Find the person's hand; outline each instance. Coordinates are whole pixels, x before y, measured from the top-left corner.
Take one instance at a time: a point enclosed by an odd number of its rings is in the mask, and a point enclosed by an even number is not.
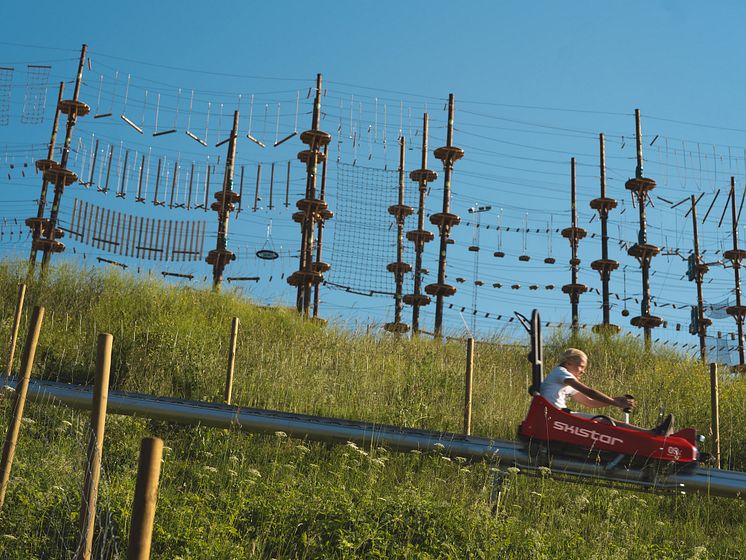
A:
[[[614,397],[615,406],[616,406],[622,409],[634,409],[636,406],[636,402],[634,398],[628,395],[625,395]]]

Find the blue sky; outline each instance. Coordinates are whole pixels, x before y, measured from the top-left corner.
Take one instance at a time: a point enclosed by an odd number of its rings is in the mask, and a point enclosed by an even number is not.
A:
[[[298,99],[298,131],[310,127],[306,94],[317,72],[323,72],[326,92],[322,127],[333,135],[328,182],[330,206],[337,214],[325,232],[325,254],[335,257],[328,279],[358,289],[394,290],[383,256],[392,252],[389,215],[379,215],[365,195],[387,206],[394,169],[399,128],[408,139],[406,170],[418,163],[422,111],[431,116],[431,150],[445,142],[443,103],[451,91],[456,96],[455,143],[465,149],[466,157],[455,165],[453,206],[464,222],[454,231],[455,245],[449,248],[448,280],[463,279],[445,319],[451,333],[470,327],[475,274],[485,285],[478,290],[479,333],[515,332],[514,324],[494,320],[538,305],[546,321],[567,323],[570,305],[558,287],[569,281],[567,241],[545,229],[569,226],[569,159],[577,156],[579,223],[591,233],[599,231],[587,201],[598,196],[598,131],[607,134],[608,191],[621,204],[610,220],[610,235],[618,241],[635,240],[637,225],[623,183],[634,171],[634,108],[642,109],[647,175],[659,182],[655,194],[672,203],[699,193],[706,207],[722,189],[702,230],[702,246],[713,254],[729,243],[729,217],[717,228],[731,174],[742,193],[746,180],[746,124],[741,108],[743,43],[740,39],[746,7],[737,3],[653,2],[471,2],[458,9],[446,2],[325,3],[312,8],[307,3],[78,2],[74,11],[51,2],[4,5],[0,66],[14,66],[9,126],[0,127],[0,148],[5,145],[4,163],[38,158],[27,146],[48,142],[55,86],[49,87],[43,123],[21,126],[27,64],[52,64],[50,83],[72,79],[81,42],[90,45],[91,70],[86,69],[82,98],[95,109],[113,108],[113,119],[81,119],[72,143],[78,152],[77,166],[90,168],[90,151],[94,137],[115,148],[115,175],[124,150],[179,162],[179,185],[191,162],[215,164],[225,148],[203,148],[185,136],[188,96],[195,91],[191,128],[206,129],[206,103],[211,103],[210,139],[224,136],[240,93],[241,128],[246,133],[251,110],[253,133],[271,144],[294,129]],[[238,145],[238,161],[246,170],[245,212],[231,222],[231,245],[240,255],[227,274],[262,277],[258,283],[241,285],[245,293],[264,303],[292,304],[293,294],[281,276],[293,271],[300,236],[287,208],[267,209],[268,168],[275,161],[278,185],[285,181],[285,165],[302,147],[296,138],[277,148],[261,149],[243,136]],[[662,306],[652,311],[670,322],[655,335],[679,344],[696,342],[685,332],[689,314],[683,306],[695,300],[694,286],[680,279],[686,265],[679,257],[662,256],[653,261],[652,294]],[[322,315],[360,323],[389,321],[393,313],[390,298],[357,296],[325,288],[322,293]],[[651,243],[683,251],[691,249],[691,226],[684,209],[654,198],[655,207],[648,209]],[[61,216],[71,218],[72,198],[125,213],[163,219],[197,219],[196,213],[139,204],[76,185],[66,190]],[[4,217],[21,219],[33,211],[40,179],[16,173],[0,175]],[[632,298],[640,294],[639,269],[617,244],[610,251],[628,270],[612,275],[612,292]],[[124,111],[153,130],[156,95],[161,94],[160,123],[176,124],[180,134],[159,138],[138,134],[115,116]],[[714,269],[704,293],[710,303],[725,300],[733,287],[732,270]],[[491,204],[480,231],[479,268],[466,248],[474,240],[467,209],[476,204]],[[601,255],[597,238],[580,243],[581,281],[600,289],[598,277],[587,265]],[[137,267],[210,275],[204,263],[128,263]],[[581,298],[581,323],[600,322],[599,295],[591,293]],[[271,219],[273,244],[284,255],[273,264],[255,259],[254,252],[266,244]],[[0,247],[5,255],[26,255],[28,240],[6,236]],[[439,211],[443,177],[431,185],[427,212]],[[259,210],[251,213],[257,163],[263,164]],[[340,187],[353,161],[363,183],[354,189]],[[291,205],[303,189],[302,168],[295,161]],[[69,242],[91,262],[107,252]],[[611,320],[626,327],[622,300],[616,301]],[[215,217],[208,212],[206,245],[214,242]],[[435,243],[426,250],[426,266],[435,273]],[[494,231],[498,221],[514,230],[527,223],[531,232]],[[387,119],[387,150],[382,149],[384,105]],[[714,328],[733,332],[733,321],[722,320]],[[550,246],[557,265],[542,264]],[[424,328],[432,326],[433,305],[425,313]],[[125,108],[123,94],[128,74],[131,83]],[[503,260],[491,256],[498,247],[508,254]],[[533,256],[529,264],[516,260],[524,252]],[[376,191],[384,177],[389,191]],[[374,243],[375,251],[365,254],[365,243]],[[441,171],[430,153],[430,168]],[[634,317],[637,304],[627,301]],[[50,17],[34,17],[44,9]],[[361,221],[354,234],[352,220]]]

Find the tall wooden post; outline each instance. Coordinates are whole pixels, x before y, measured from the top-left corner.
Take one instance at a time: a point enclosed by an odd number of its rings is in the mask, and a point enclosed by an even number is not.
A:
[[[699,249],[698,229],[696,207],[696,198],[694,194],[691,197],[691,209],[693,229],[694,247],[694,252],[690,257],[688,274],[689,280],[696,280],[697,294],[697,304],[694,317],[692,334],[698,334],[699,338],[700,354],[700,358],[704,363],[707,359],[707,346],[706,342],[707,328],[712,322],[709,318],[705,318],[704,313],[703,288],[703,278],[709,269],[708,265],[701,262],[701,258]]]
[[[317,226],[316,260],[314,264],[314,270],[324,273],[331,269],[331,265],[322,261],[323,234],[324,232],[325,222],[333,217],[333,212],[326,208],[319,212],[320,219],[317,220]],[[320,193],[319,197],[321,201],[325,201],[328,154],[328,144],[324,148],[322,162],[322,175]],[[313,311],[313,315],[314,319],[318,319],[320,299],[320,290],[321,282],[314,284]]]
[[[711,394],[711,425],[713,437],[712,446],[712,454],[715,459],[717,469],[721,468],[720,432],[719,425],[719,398],[718,375],[718,368],[716,363],[710,363],[710,370]]]
[[[232,388],[234,376],[234,371],[237,339],[239,324],[239,318],[235,316],[232,320],[230,341],[229,348],[228,362],[224,394],[224,400],[227,404],[231,404],[232,396]]]
[[[398,203],[388,208],[388,213],[394,217],[397,227],[397,261],[387,264],[387,270],[393,274],[395,282],[394,309],[394,321],[386,323],[383,328],[387,331],[398,334],[408,332],[410,326],[402,321],[403,299],[402,295],[404,275],[412,270],[412,266],[403,261],[404,222],[407,217],[413,214],[414,209],[404,204],[405,174],[405,151],[406,141],[403,135],[400,139],[399,164],[399,178]]]
[[[10,424],[8,428],[0,462],[0,509],[2,509],[10,477],[16,447],[23,415],[30,377],[34,362],[36,349],[44,315],[44,307],[36,306],[33,311],[22,359],[21,371],[17,381]]]
[[[405,295],[402,299],[404,303],[412,306],[412,333],[415,335],[419,333],[419,315],[420,307],[428,305],[432,301],[428,295],[421,293],[422,285],[422,259],[425,243],[432,241],[434,237],[433,233],[424,229],[425,211],[425,199],[428,188],[428,183],[437,179],[437,173],[427,169],[428,147],[428,113],[423,113],[423,125],[421,159],[421,168],[410,172],[410,179],[417,182],[419,191],[418,212],[418,222],[417,229],[408,231],[406,235],[407,239],[413,243],[415,252],[414,285],[413,293]]]
[[[734,271],[735,291],[735,305],[726,308],[726,312],[735,319],[737,326],[739,366],[744,366],[744,337],[743,333],[744,321],[746,314],[746,306],[742,306],[741,296],[740,273],[741,261],[746,258],[746,250],[739,249],[738,244],[738,223],[736,207],[735,192],[735,178],[731,177],[730,197],[731,201],[732,217],[732,229],[733,249],[723,253],[724,258],[730,260]]]
[[[155,514],[163,448],[163,440],[153,437],[143,438],[141,444],[137,477],[130,528],[127,556],[127,560],[149,560],[152,542],[152,533]]]
[[[590,202],[590,207],[598,212],[601,225],[602,258],[591,262],[591,268],[599,272],[602,283],[602,309],[603,317],[602,324],[594,326],[594,332],[616,333],[621,329],[617,326],[610,323],[609,284],[612,272],[618,268],[619,264],[616,260],[609,259],[608,248],[608,228],[607,224],[609,212],[617,206],[617,200],[606,197],[606,176],[604,136],[602,132],[599,136],[600,152],[600,198],[594,199]]]
[[[444,298],[453,296],[457,291],[455,286],[446,284],[446,260],[447,248],[451,229],[460,223],[460,217],[450,212],[451,192],[451,176],[454,162],[464,157],[464,150],[453,145],[454,115],[454,94],[449,94],[448,111],[447,141],[445,146],[439,148],[434,151],[434,157],[441,160],[444,170],[444,179],[442,212],[431,215],[430,222],[439,228],[440,240],[437,282],[429,284],[425,288],[426,293],[436,298],[434,333],[436,338],[442,337],[442,327]]]
[[[222,190],[215,193],[216,201],[212,203],[210,208],[218,213],[218,228],[216,248],[209,252],[205,262],[213,266],[213,289],[218,291],[222,283],[225,266],[230,262],[236,259],[236,255],[227,248],[228,225],[230,212],[235,211],[235,205],[240,199],[239,194],[232,190],[233,185],[234,163],[236,151],[236,141],[238,132],[239,112],[234,110],[233,124],[227,152]]]
[[[318,73],[317,77],[312,122],[312,128],[302,133],[299,139],[310,148],[298,153],[298,159],[306,164],[307,174],[305,197],[295,203],[299,211],[293,214],[293,219],[301,225],[301,248],[299,258],[299,269],[288,277],[287,282],[297,288],[296,305],[297,311],[306,318],[310,318],[312,287],[323,281],[323,272],[329,270],[322,263],[313,261],[314,227],[317,222],[331,218],[327,202],[317,197],[316,188],[318,163],[326,158],[326,151],[320,151],[331,142],[331,135],[319,129],[321,111],[322,75]]]
[[[464,435],[471,435],[472,400],[473,366],[474,344],[474,338],[467,338],[466,351],[466,364],[465,387],[464,416],[464,425],[463,429]]]
[[[573,336],[577,336],[579,331],[579,320],[578,307],[580,295],[588,290],[586,286],[578,282],[578,272],[580,261],[577,256],[578,242],[586,236],[586,230],[577,226],[576,185],[576,161],[574,157],[571,160],[571,227],[563,229],[561,233],[563,237],[567,238],[570,244],[571,250],[571,257],[570,261],[571,269],[571,283],[563,286],[562,289],[563,293],[568,294],[571,302],[572,322],[571,324]]]
[[[90,107],[79,100],[79,96],[87,47],[84,43],[82,47],[72,100],[62,100],[58,106],[60,112],[67,115],[66,133],[59,164],[50,165],[44,172],[44,178],[55,185],[54,196],[48,222],[44,223],[45,229],[43,237],[36,240],[31,246],[43,251],[41,268],[43,274],[47,267],[52,253],[64,252],[64,244],[55,239],[62,237],[63,231],[57,228],[57,221],[64,188],[74,183],[78,179],[77,175],[66,167],[68,162],[71,144],[72,132],[78,118],[87,115],[90,111]]]
[[[17,302],[11,334],[8,362],[5,374],[5,383],[7,383],[12,371],[18,332],[21,320],[26,288],[26,283],[20,283],[18,293]]]
[[[49,181],[44,172],[58,164],[54,159],[54,155],[61,111],[60,109],[65,87],[64,82],[60,82],[54,120],[46,160],[37,160],[35,163],[36,169],[42,173],[43,177],[41,190],[37,206],[37,216],[26,219],[25,224],[31,228],[32,238],[32,246],[29,261],[29,274],[33,273],[37,258],[38,248],[38,243],[34,244],[43,234],[47,220],[44,217],[46,205]]]
[[[80,515],[80,538],[76,556],[76,560],[90,560],[92,553],[97,500],[104,439],[106,413],[107,409],[110,370],[113,335],[105,333],[99,335],[97,347],[96,374],[94,386],[90,429],[85,477],[82,495],[82,501]]]
[[[640,112],[637,108],[635,112],[636,126],[636,142],[637,162],[635,178],[628,180],[625,184],[625,189],[629,190],[636,200],[639,211],[640,228],[638,235],[638,242],[628,249],[628,254],[637,259],[641,267],[642,279],[642,287],[641,310],[640,315],[631,319],[631,325],[644,329],[644,341],[646,350],[650,350],[652,343],[651,333],[652,329],[659,326],[663,323],[663,319],[650,314],[650,299],[649,270],[652,258],[660,252],[659,247],[647,243],[646,206],[650,197],[650,192],[655,188],[656,184],[654,180],[643,177],[642,138]]]

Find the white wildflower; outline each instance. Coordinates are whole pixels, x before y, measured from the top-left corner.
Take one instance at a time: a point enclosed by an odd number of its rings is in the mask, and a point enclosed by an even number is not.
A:
[[[283,431],[275,431],[274,434],[276,437],[281,438],[287,438],[287,434]]]
[[[217,473],[218,471],[218,469],[214,467],[208,465],[204,465],[206,466],[203,466],[203,470],[205,470],[212,473]]]

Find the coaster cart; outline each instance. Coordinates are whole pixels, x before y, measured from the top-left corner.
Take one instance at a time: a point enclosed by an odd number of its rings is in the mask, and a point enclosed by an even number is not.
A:
[[[521,314],[515,314],[531,336],[531,350],[528,357],[532,364],[532,384],[529,390],[532,400],[525,418],[518,428],[518,435],[535,466],[550,466],[553,459],[565,459],[595,463],[605,471],[615,471],[621,469],[635,469],[646,473],[645,479],[655,480],[661,475],[693,468],[699,463],[708,459],[707,455],[698,451],[697,443],[705,440],[692,428],[686,428],[670,434],[656,434],[616,420],[603,414],[593,415],[558,409],[541,396],[539,392],[543,377],[543,353],[539,312],[534,310],[530,321]]]

